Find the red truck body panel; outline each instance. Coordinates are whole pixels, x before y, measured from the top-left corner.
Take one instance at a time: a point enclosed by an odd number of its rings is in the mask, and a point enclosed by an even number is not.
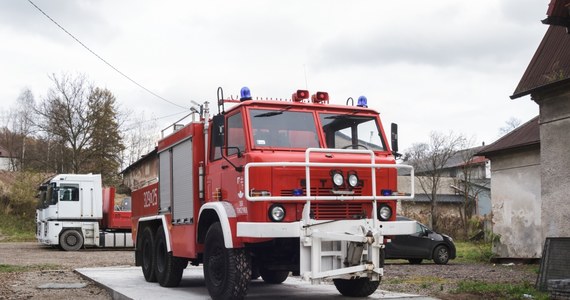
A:
[[[109,188],[103,188],[103,217],[100,222],[100,228],[103,230],[109,229],[114,230],[126,230],[131,229],[131,211],[115,211],[115,190],[114,186]]]

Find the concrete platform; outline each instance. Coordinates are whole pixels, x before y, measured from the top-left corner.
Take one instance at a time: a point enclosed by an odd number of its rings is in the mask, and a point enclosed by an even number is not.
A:
[[[166,298],[170,300],[205,299],[210,299],[204,280],[202,267],[190,267],[186,268],[180,286],[173,288],[161,288],[158,283],[150,283],[145,281],[140,267],[121,267],[87,268],[76,269],[75,271],[87,278],[94,281],[103,287],[109,290],[114,299],[134,299],[138,300]],[[340,295],[334,286],[329,284],[313,285],[302,280],[298,277],[289,277],[283,284],[277,285],[266,284],[260,279],[252,281],[249,287],[247,299],[268,299],[276,296],[282,299],[304,299],[308,300],[331,299],[355,299]],[[435,299],[417,295],[397,293],[382,290],[378,290],[366,299],[405,299],[424,300]]]

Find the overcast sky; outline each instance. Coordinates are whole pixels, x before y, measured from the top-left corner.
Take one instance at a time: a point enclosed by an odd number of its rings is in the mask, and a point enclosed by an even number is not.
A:
[[[222,86],[226,95],[237,95],[241,86],[249,86],[253,96],[287,98],[297,89],[308,88],[311,92],[328,91],[333,103],[344,104],[348,97],[368,96],[370,106],[380,112],[387,131],[391,122],[399,123],[400,147],[403,151],[414,143],[427,141],[430,131],[453,132],[475,138],[476,144],[491,143],[499,137],[499,130],[509,118],[515,117],[525,122],[538,114],[538,106],[528,97],[509,100],[547,28],[539,22],[544,19],[549,0],[490,0],[468,1],[447,0],[373,1],[292,0],[284,1],[124,1],[111,0],[91,1],[32,0],[35,4],[88,47],[121,71],[153,92],[184,107],[192,106],[191,101],[215,101],[217,87]],[[121,106],[147,116],[161,117],[178,113],[184,110],[158,99],[120,75],[89,52],[54,24],[26,0],[1,0],[0,5],[0,100],[4,109],[14,104],[22,89],[30,88],[37,100],[42,99],[53,84],[48,77],[53,73],[84,74],[98,86],[107,88],[115,94]],[[181,114],[157,120],[160,128],[179,118]]]

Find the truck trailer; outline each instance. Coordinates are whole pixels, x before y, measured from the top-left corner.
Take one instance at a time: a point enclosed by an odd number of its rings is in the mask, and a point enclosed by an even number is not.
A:
[[[376,290],[384,273],[383,247],[392,235],[413,234],[416,225],[415,221],[395,221],[397,199],[413,199],[413,179],[411,195],[399,192],[397,186],[397,170],[406,167],[413,178],[413,170],[410,166],[396,164],[394,156],[397,149],[397,126],[393,126],[391,150],[377,111],[367,107],[367,98],[360,97],[355,106],[352,98],[347,99],[346,105],[330,105],[328,92],[318,92],[310,96],[308,90],[296,90],[290,99],[252,99],[249,88],[243,88],[239,97],[226,99],[219,87],[217,98],[218,113],[210,118],[209,101],[194,108],[189,124],[172,124],[173,132],[159,140],[157,149],[158,181],[132,192],[133,208],[132,228],[135,247],[135,264],[141,267],[146,280],[167,287],[177,286],[187,265],[203,265],[206,286],[212,299],[240,299],[246,297],[249,281],[261,277],[267,284],[281,284],[292,274],[314,283],[331,282],[342,295],[358,297],[368,296]]]
[[[36,211],[36,222],[37,226],[36,235],[39,242],[46,245],[57,246],[66,251],[76,251],[84,247],[132,247],[130,199],[126,198],[119,204],[115,204],[115,188],[102,188],[101,174],[59,174],[40,185],[38,207]]]

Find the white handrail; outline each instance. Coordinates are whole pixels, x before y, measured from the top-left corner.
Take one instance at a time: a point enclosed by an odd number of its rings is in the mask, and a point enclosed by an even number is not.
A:
[[[249,201],[267,201],[274,200],[284,201],[293,200],[300,201],[323,200],[340,200],[344,201],[351,200],[396,200],[400,199],[409,200],[413,200],[415,192],[413,180],[411,182],[411,195],[402,195],[390,196],[376,195],[376,181],[375,172],[377,168],[410,169],[410,175],[412,179],[414,178],[414,170],[412,166],[397,164],[378,164],[374,163],[374,153],[370,150],[356,150],[334,149],[308,148],[305,152],[305,162],[254,162],[246,164],[244,170],[244,180],[245,198]],[[366,196],[336,195],[338,196],[310,196],[310,167],[343,167],[368,168],[372,168],[372,195]],[[305,167],[306,196],[251,196],[249,170],[256,167]],[[310,152],[341,153],[348,153],[352,154],[361,153],[371,155],[371,163],[326,163],[310,162]]]

